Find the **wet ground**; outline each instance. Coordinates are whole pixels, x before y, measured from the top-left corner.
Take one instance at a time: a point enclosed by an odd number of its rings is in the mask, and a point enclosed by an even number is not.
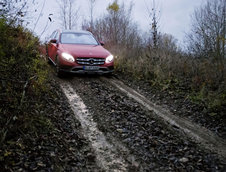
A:
[[[139,103],[126,95],[106,80],[102,80],[99,76],[73,76],[59,81],[63,86],[72,109],[82,125],[82,132],[89,141],[94,152],[100,170],[109,171],[195,171],[226,171],[226,166],[225,161],[221,159],[214,153],[204,148],[178,132],[178,128],[172,127],[157,118],[155,112],[147,109]],[[82,100],[76,104],[73,101]],[[105,145],[102,150],[100,144]],[[104,148],[108,153],[103,153]],[[116,163],[109,163],[113,162],[112,157]],[[78,108],[82,106],[84,109]],[[87,115],[80,115],[83,113]],[[81,113],[77,110],[80,109]]]
[[[199,104],[192,102],[190,98],[189,98],[191,90],[188,89],[186,83],[175,84],[173,88],[169,88],[167,89],[156,86],[151,86],[151,83],[146,82],[141,80],[140,81],[136,81],[125,75],[118,74],[117,77],[121,80],[127,85],[136,90],[150,100],[161,106],[166,108],[171,111],[175,115],[187,118],[201,126],[205,127],[212,131],[221,138],[226,139],[226,106],[222,106],[219,110],[213,109],[208,109],[207,105],[203,103],[199,103]]]
[[[18,128],[14,133],[8,133],[7,142],[4,144],[0,144],[0,171],[11,171],[15,172],[24,171],[100,171],[100,167],[97,165],[96,156],[89,140],[85,138],[82,132],[81,123],[75,117],[73,112],[70,107],[66,97],[63,93],[59,85],[54,80],[49,83],[49,91],[39,102],[35,102],[33,98],[30,106],[33,117],[33,121],[30,121],[32,128],[29,127],[29,121],[27,121],[27,130],[22,131],[17,124]],[[41,123],[46,123],[45,125]],[[41,119],[37,117],[41,117]]]

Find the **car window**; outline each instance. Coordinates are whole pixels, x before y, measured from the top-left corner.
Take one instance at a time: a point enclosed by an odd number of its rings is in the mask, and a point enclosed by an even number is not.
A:
[[[61,43],[70,44],[76,44],[91,45],[98,45],[98,43],[94,37],[92,35],[84,33],[62,33],[61,36]]]

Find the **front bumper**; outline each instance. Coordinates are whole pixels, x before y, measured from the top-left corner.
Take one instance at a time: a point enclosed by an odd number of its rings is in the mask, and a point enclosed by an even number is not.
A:
[[[59,69],[64,72],[66,72],[78,74],[110,74],[114,72],[114,66],[104,67],[99,67],[99,69],[97,70],[84,70],[83,66],[75,66],[77,67],[67,68],[66,69],[64,68]]]

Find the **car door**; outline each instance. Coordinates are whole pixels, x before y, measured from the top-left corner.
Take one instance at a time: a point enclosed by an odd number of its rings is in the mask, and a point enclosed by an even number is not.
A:
[[[54,63],[55,61],[55,59],[57,54],[58,46],[59,32],[57,31],[55,31],[51,36],[50,40],[48,44],[48,55],[51,59]],[[52,40],[56,40],[56,42],[52,42]]]

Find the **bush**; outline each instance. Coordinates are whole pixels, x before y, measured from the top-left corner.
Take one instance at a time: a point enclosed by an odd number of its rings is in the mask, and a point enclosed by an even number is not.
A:
[[[226,59],[220,61],[213,61],[210,59],[198,59],[191,56],[185,54],[180,51],[169,51],[169,49],[165,48],[156,49],[152,48],[143,48],[142,53],[139,55],[132,56],[133,50],[125,50],[119,53],[118,57],[115,62],[116,67],[115,68],[117,72],[126,74],[131,77],[138,80],[144,80],[148,82],[153,85],[160,87],[160,89],[175,88],[174,91],[178,91],[178,89],[182,88],[182,91],[186,91],[187,93],[191,95],[191,99],[196,103],[204,103],[208,108],[212,109],[223,108],[226,104],[226,97],[224,96],[226,88],[226,70],[225,66],[226,62]]]
[[[45,125],[41,121],[45,121],[44,117],[34,112],[34,108],[35,109],[40,106],[39,101],[46,90],[47,72],[47,68],[43,61],[40,57],[39,48],[40,44],[38,38],[33,36],[33,34],[21,26],[13,24],[14,23],[9,24],[7,20],[3,18],[0,18],[0,33],[1,37],[0,42],[0,102],[1,105],[0,110],[0,145],[4,144],[6,141],[11,139],[16,140],[18,136],[18,133],[28,132],[28,128],[40,127],[41,124]],[[33,121],[39,121],[40,125],[35,122]]]

